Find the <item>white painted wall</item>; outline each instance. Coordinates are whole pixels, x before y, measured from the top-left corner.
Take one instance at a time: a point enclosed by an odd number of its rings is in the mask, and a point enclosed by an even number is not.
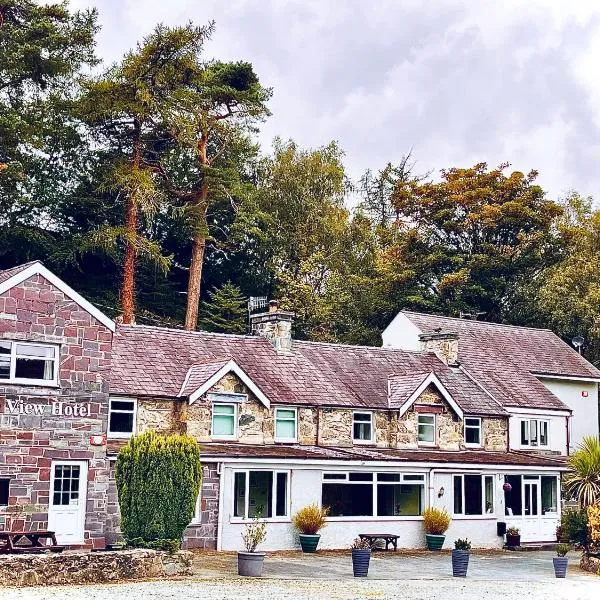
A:
[[[598,396],[598,384],[593,382],[545,378],[539,378],[542,384],[555,395],[574,412],[571,420],[570,447],[571,451],[575,450],[585,435],[599,435]]]
[[[324,549],[348,548],[359,533],[384,532],[400,535],[399,547],[410,548],[424,548],[425,540],[421,517],[379,519],[347,518],[330,519],[321,533],[320,547]],[[468,538],[474,547],[487,548],[501,547],[504,539],[496,535],[496,522],[506,520],[502,485],[504,481],[502,473],[485,471],[495,477],[495,514],[478,517],[455,516],[447,534],[445,547],[452,548],[455,540],[459,538]],[[224,465],[222,479],[223,488],[221,550],[243,550],[242,536],[246,523],[231,522],[233,486],[233,468],[247,469],[264,468],[265,464],[249,464]],[[322,469],[318,468],[300,467],[291,468],[291,515],[308,504],[321,502]],[[299,548],[299,541],[290,518],[276,522],[269,520],[267,538],[258,550],[286,550]],[[453,498],[452,471],[436,471],[431,488],[427,480],[425,487],[425,503],[447,509],[451,515],[453,511]],[[373,469],[366,465],[327,467],[327,471],[337,470],[400,471],[399,466]],[[281,460],[273,468],[281,470],[286,468]],[[424,471],[424,469],[412,469],[411,472]],[[442,486],[445,494],[439,496]]]
[[[385,347],[397,348],[412,351],[420,351],[419,335],[421,331],[408,317],[401,313],[398,313],[382,333],[382,346]]]
[[[506,409],[512,413],[509,418],[509,444],[511,450],[549,450],[559,452],[563,455],[567,453],[567,412],[556,415],[556,411],[519,409],[507,407]],[[538,419],[548,421],[549,427],[549,431],[548,438],[549,446],[540,448],[527,446],[521,446],[521,419]]]

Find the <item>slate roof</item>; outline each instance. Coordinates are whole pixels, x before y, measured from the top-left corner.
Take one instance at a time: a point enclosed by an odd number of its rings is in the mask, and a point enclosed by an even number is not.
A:
[[[395,375],[389,378],[389,404],[391,408],[400,408],[420,386],[430,373],[425,372],[423,373],[414,373],[403,375]]]
[[[438,329],[459,333],[458,359],[468,373],[498,401],[504,406],[570,410],[541,383],[535,375],[553,375],[573,377],[600,378],[600,372],[550,330],[506,325],[403,311],[404,315],[425,334]]]
[[[41,261],[32,261],[27,263],[26,263],[4,270],[0,270],[0,284],[6,281],[12,277],[23,271],[32,265]]]
[[[353,460],[395,462],[456,463],[552,467],[565,470],[567,457],[556,455],[545,455],[514,451],[502,452],[479,450],[452,451],[440,450],[418,450],[386,449],[357,447],[349,448],[294,445],[246,445],[242,444],[202,443],[200,449],[203,460],[211,457],[280,459]]]
[[[433,355],[394,349],[307,342],[294,340],[291,352],[277,352],[269,341],[260,337],[194,332],[138,325],[119,325],[114,336],[111,375],[111,391],[116,394],[167,397],[178,396],[189,368],[194,365],[220,362],[226,357],[234,360],[274,404],[335,406],[388,409],[388,379],[392,376],[434,372],[466,414],[489,415],[506,415],[505,411],[462,372],[452,370]]]
[[[209,380],[214,375],[229,362],[229,358],[197,364],[192,365],[188,370],[184,381],[183,386],[178,395],[181,396],[188,396],[194,392]]]

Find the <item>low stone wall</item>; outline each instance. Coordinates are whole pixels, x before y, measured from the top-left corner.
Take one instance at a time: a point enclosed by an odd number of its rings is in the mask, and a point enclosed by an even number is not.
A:
[[[594,573],[600,575],[600,558],[598,557],[590,556],[584,553],[582,556],[580,563],[580,568],[583,570]]]
[[[83,553],[13,555],[3,555],[0,560],[0,586],[21,586],[99,583],[134,579],[171,577],[191,574],[192,552],[181,551],[171,555],[165,552],[141,549],[132,550]]]

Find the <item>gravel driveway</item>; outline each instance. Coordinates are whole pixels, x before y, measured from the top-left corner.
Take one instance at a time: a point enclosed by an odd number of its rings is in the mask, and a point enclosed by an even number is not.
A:
[[[354,581],[334,582],[330,581],[221,579],[144,582],[112,585],[15,589],[0,591],[0,600],[165,600],[260,600],[376,600],[381,599],[442,600],[506,600],[510,598],[519,598],[541,600],[589,600],[600,597],[600,579],[591,578],[584,580],[550,580],[546,582],[489,582],[464,580]]]

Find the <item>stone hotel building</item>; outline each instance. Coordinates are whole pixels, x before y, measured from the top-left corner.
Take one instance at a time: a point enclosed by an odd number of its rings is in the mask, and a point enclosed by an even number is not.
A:
[[[423,546],[422,513],[427,506],[445,507],[453,517],[448,539],[467,537],[480,547],[502,546],[497,523],[520,527],[523,542],[553,542],[561,511],[560,480],[566,457],[586,434],[598,434],[598,371],[550,331],[401,312],[383,333],[383,347],[360,347],[292,340],[293,315],[272,303],[268,312],[251,316],[253,335],[235,336],[115,323],[36,261],[0,272],[0,526],[15,530],[48,528],[57,532],[59,543],[100,549],[119,540],[119,511],[113,472],[118,451],[131,435],[148,429],[191,434],[201,443],[203,482],[194,517],[184,535],[184,546],[234,550],[242,547],[241,534],[246,523],[259,513],[269,524],[265,550],[298,547],[290,516],[304,505],[315,502],[329,507],[330,515],[320,543],[326,548],[346,547],[359,532],[381,530],[398,535],[401,547]]]

